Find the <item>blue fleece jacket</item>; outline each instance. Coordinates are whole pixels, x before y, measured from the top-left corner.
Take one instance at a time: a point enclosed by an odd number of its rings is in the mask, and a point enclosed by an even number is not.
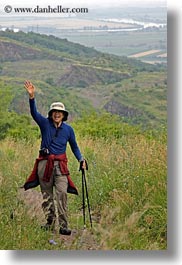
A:
[[[41,115],[37,110],[36,106],[35,99],[29,99],[30,109],[31,114],[33,118],[38,125],[40,129],[42,138],[41,144],[41,148],[48,148],[50,153],[53,154],[58,155],[62,154],[66,152],[67,142],[69,142],[72,151],[79,162],[83,159],[80,151],[77,144],[73,128],[69,125],[63,122],[62,123],[60,127],[56,128],[52,120]]]

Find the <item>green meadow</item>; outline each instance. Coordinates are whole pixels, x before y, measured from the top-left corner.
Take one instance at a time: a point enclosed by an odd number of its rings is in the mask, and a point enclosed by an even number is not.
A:
[[[75,235],[67,241],[62,239],[58,232],[58,228],[54,233],[42,231],[40,227],[45,220],[40,215],[40,201],[31,197],[26,201],[26,195],[29,191],[23,192],[21,188],[33,167],[34,161],[38,153],[40,139],[18,140],[7,138],[1,142],[0,155],[0,206],[1,221],[0,226],[1,236],[0,249],[19,249],[46,250],[55,249],[60,251],[69,249],[80,250],[92,249],[97,250],[159,250],[167,248],[167,193],[166,150],[166,132],[154,135],[149,132],[142,133],[138,128],[132,127],[124,123],[118,124],[111,120],[109,125],[107,115],[98,119],[98,123],[102,123],[103,131],[87,126],[86,132],[83,131],[84,121],[80,120],[72,126],[76,129],[77,140],[82,151],[88,162],[89,169],[86,173],[87,183],[93,223],[93,229],[90,228],[88,213],[88,208],[86,208],[86,230],[83,229],[81,174],[78,170],[79,166],[69,147],[67,152],[71,176],[79,190],[79,196],[68,194],[69,214],[69,225]],[[40,194],[40,188],[36,187],[33,194]],[[52,237],[57,244],[53,245],[48,242]],[[86,118],[92,120],[94,116]]]

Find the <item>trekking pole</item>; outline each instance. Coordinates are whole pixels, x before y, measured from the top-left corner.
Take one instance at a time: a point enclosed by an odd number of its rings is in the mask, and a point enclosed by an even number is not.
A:
[[[87,186],[85,172],[83,168],[82,172],[82,176],[84,180],[85,187],[86,193],[87,202],[88,206],[89,218],[91,227],[92,229],[92,219],[90,210],[90,206],[88,192]]]
[[[82,203],[83,215],[84,229],[86,228],[85,215],[85,198],[84,183],[84,178],[83,169],[82,171]]]
[[[84,229],[86,228],[86,224],[85,211],[85,190],[86,192],[86,197],[88,206],[89,218],[91,227],[92,229],[92,219],[91,217],[90,206],[88,192],[86,180],[85,171],[83,167],[82,169],[83,162],[81,162],[79,172],[81,169],[82,175],[82,201],[83,213]],[[88,170],[88,165],[86,160],[85,159],[86,166],[86,170]]]

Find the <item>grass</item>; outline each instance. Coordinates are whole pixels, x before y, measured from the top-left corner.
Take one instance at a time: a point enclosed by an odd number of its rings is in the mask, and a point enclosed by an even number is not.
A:
[[[37,88],[37,100],[40,112],[46,115],[47,109],[56,98],[62,100],[69,111],[71,118],[79,117],[83,110],[90,112],[91,109],[102,110],[106,110],[123,116],[123,111],[129,123],[138,124],[144,123],[145,127],[156,127],[166,122],[166,68],[162,66],[153,66],[148,64],[144,64],[137,60],[100,53],[66,41],[54,37],[32,33],[26,34],[22,32],[16,34],[11,32],[0,33],[3,42],[6,39],[5,45],[2,46],[3,61],[0,67],[1,80],[0,89],[8,85],[12,91],[12,100],[10,108],[19,113],[29,113],[27,102],[27,95],[23,87],[25,79],[31,79]],[[133,44],[133,33],[126,36],[126,32],[120,35],[114,35],[113,42],[117,36],[118,40],[117,43],[122,45],[121,49],[134,45],[141,49],[141,43],[138,43],[141,37],[142,43],[148,42],[148,37],[157,38],[160,44],[161,33],[164,38],[165,32],[141,32],[136,39],[136,43]],[[163,49],[155,45],[151,44],[152,46],[147,48],[142,46],[142,51],[150,49]],[[125,113],[128,106],[130,113],[135,112],[131,116]],[[8,46],[11,47],[12,51],[10,54]],[[130,42],[126,43],[129,36]],[[37,48],[41,50],[37,54]],[[27,48],[29,48],[29,52],[27,54]]]
[[[83,233],[81,182],[81,176],[78,170],[78,164],[68,147],[69,167],[72,177],[79,190],[79,196],[68,194],[69,210],[69,217],[70,227],[78,233],[68,245],[63,241],[61,241],[58,234],[54,235],[57,245],[50,245],[48,240],[54,236],[50,232],[43,232],[40,228],[40,221],[35,215],[31,215],[28,206],[18,197],[18,187],[22,185],[32,169],[34,161],[37,155],[39,146],[39,141],[33,143],[22,141],[15,141],[11,139],[6,139],[1,143],[0,156],[0,182],[1,186],[0,199],[0,211],[1,217],[0,228],[1,234],[0,249],[38,249],[42,250],[57,249],[61,250],[67,249],[128,250],[140,249],[151,250],[167,249],[166,232],[167,234],[167,224],[166,151],[166,145],[158,140],[152,138],[148,139],[145,135],[140,134],[134,135],[126,135],[117,140],[93,139],[87,136],[81,138],[77,136],[80,148],[87,159],[89,165],[89,169],[86,173],[93,224],[93,230],[90,232],[88,215],[86,216],[87,224],[87,230]],[[39,187],[35,189],[39,193]]]

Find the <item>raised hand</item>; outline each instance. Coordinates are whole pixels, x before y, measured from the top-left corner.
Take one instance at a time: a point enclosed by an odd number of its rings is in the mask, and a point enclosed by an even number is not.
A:
[[[24,86],[28,93],[30,98],[33,99],[35,94],[35,86],[28,80],[26,80],[24,84]]]

